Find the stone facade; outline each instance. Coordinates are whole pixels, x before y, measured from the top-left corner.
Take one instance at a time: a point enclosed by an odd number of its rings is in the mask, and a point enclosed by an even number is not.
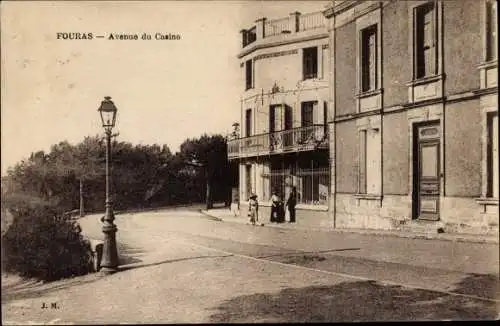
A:
[[[337,228],[395,229],[431,232],[473,233],[481,234],[498,232],[498,192],[491,191],[499,185],[493,171],[498,166],[498,142],[495,146],[491,135],[498,135],[489,121],[498,116],[497,101],[498,90],[496,76],[497,56],[486,55],[497,42],[488,33],[498,27],[487,25],[489,20],[496,23],[496,19],[491,19],[491,1],[337,1],[324,13],[330,21],[333,64],[330,85],[334,99],[334,119],[330,127],[330,148],[336,151],[330,154],[332,182],[330,197],[330,216]],[[433,38],[429,52],[420,51],[419,35]],[[365,43],[362,32],[369,25],[377,34],[371,44]],[[418,132],[428,124],[437,133],[431,138],[426,138]],[[425,34],[420,19],[426,19],[434,34]],[[375,76],[370,76],[371,88],[367,91],[363,82],[368,78],[364,71]],[[436,150],[430,160],[422,153],[429,148]],[[432,173],[432,184],[427,184],[425,173]],[[367,147],[367,135],[372,138],[370,143],[371,149]],[[426,58],[423,64],[419,52]],[[425,66],[425,77],[420,69]]]
[[[303,206],[298,209],[297,220],[305,225],[329,228],[361,228],[410,231],[490,234],[498,232],[498,132],[497,35],[496,2],[489,0],[444,1],[440,0],[418,1],[334,1],[332,6],[323,12],[326,22],[321,28],[301,32],[298,27],[287,33],[265,38],[266,20],[257,20],[257,41],[243,48],[239,56],[244,81],[246,60],[254,61],[253,86],[242,93],[242,132],[246,134],[244,114],[248,108],[256,109],[251,134],[270,133],[268,106],[285,103],[291,107],[294,128],[301,126],[300,106],[303,101],[317,101],[325,104],[325,110],[314,115],[314,123],[327,123],[328,145],[310,152],[289,151],[271,159],[263,155],[238,156],[240,167],[240,199],[247,199],[248,165],[252,165],[251,186],[261,198],[269,197],[269,184],[258,176],[268,174],[272,160],[292,162],[318,151],[326,153],[329,168],[328,201],[318,206]],[[308,47],[318,47],[318,74],[316,78],[303,80],[303,50]],[[264,201],[261,213],[268,219],[268,206]],[[289,17],[299,18],[296,12]]]

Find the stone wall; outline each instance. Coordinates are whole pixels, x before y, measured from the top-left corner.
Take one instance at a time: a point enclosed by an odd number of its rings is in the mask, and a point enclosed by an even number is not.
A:
[[[344,194],[337,194],[336,199],[337,209],[336,226],[339,228],[360,228],[390,230],[397,228],[403,220],[408,220],[411,215],[411,203],[407,196],[388,196],[381,199],[368,199],[358,198],[354,195]]]
[[[454,233],[498,233],[499,221],[498,206],[482,205],[477,202],[475,198],[451,197],[445,197],[440,200],[441,219],[445,232]]]

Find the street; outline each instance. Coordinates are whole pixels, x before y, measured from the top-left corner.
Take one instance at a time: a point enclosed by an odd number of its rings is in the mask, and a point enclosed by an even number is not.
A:
[[[2,279],[2,320],[4,324],[51,323],[99,324],[104,323],[200,323],[325,322],[498,319],[500,308],[498,245],[434,240],[411,239],[355,234],[272,228],[211,220],[193,209],[174,209],[161,211],[116,215],[121,271],[109,276],[94,274],[46,284],[21,282],[10,276]],[[79,220],[85,234],[96,239],[102,239],[100,216],[94,215]]]

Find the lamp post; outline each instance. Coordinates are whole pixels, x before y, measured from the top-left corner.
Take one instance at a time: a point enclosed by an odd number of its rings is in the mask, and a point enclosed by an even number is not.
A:
[[[105,214],[102,220],[103,224],[102,231],[104,235],[103,251],[101,263],[101,272],[108,274],[116,272],[118,265],[118,257],[116,239],[116,235],[117,229],[114,223],[114,216],[110,194],[110,154],[112,129],[115,124],[117,109],[109,96],[106,96],[102,102],[98,110],[101,116],[102,121],[102,125],[105,131],[106,137],[106,191]]]

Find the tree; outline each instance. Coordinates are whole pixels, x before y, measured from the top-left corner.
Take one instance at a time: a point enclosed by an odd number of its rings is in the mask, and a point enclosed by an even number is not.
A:
[[[84,207],[84,184],[88,181],[101,179],[104,174],[105,168],[105,155],[102,138],[98,136],[92,137],[85,137],[83,141],[74,146],[70,145],[67,141],[52,146],[50,154],[54,163],[54,167],[59,175],[69,177],[73,176],[78,181],[79,187],[79,208],[80,216],[84,216],[85,212]]]
[[[194,139],[188,139],[181,144],[180,150],[180,154],[186,164],[198,168],[200,176],[205,180],[206,188],[205,200],[207,209],[213,208],[213,187],[215,186],[218,191],[224,194],[227,186],[225,177],[228,170],[227,153],[226,140],[224,136],[220,135],[211,135],[203,134],[200,138]]]

